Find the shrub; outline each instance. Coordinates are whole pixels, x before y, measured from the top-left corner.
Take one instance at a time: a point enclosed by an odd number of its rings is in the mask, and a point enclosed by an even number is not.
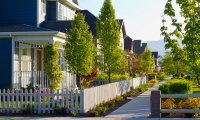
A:
[[[164,72],[163,72],[161,72],[156,76],[158,80],[163,80],[168,77],[167,76]]]
[[[159,90],[160,90],[162,94],[167,94],[169,90],[169,85],[171,85],[167,82],[159,86]]]
[[[138,92],[145,92],[150,86],[150,84],[144,84],[140,85],[137,89],[140,91]]]
[[[171,82],[169,86],[169,93],[176,94],[184,94],[191,93],[192,89],[192,82],[185,80],[178,80]]]
[[[111,80],[124,80],[132,77],[129,76],[127,75],[111,74],[111,75]],[[102,73],[98,74],[97,80],[108,80],[108,75],[105,73]]]
[[[167,94],[165,93],[178,94],[184,94],[191,93],[192,89],[192,82],[185,80],[178,80],[175,79],[171,80],[167,82],[162,85],[159,86],[159,90],[161,90],[161,93]]]

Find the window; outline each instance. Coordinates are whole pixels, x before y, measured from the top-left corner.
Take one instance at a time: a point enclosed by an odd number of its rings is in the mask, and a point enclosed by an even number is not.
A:
[[[58,9],[58,19],[61,20],[62,20],[62,16],[63,12],[62,8],[62,4],[59,4]]]
[[[44,14],[46,13],[46,0],[41,0],[41,13]]]

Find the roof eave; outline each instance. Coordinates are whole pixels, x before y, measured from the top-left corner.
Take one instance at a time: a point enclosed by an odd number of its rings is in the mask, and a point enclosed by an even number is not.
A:
[[[32,31],[28,32],[0,32],[0,36],[9,36],[14,35],[19,36],[24,35],[29,36],[34,35],[32,36],[41,35],[45,35],[43,36],[48,35],[52,35],[60,37],[64,39],[66,38],[66,35],[64,33],[56,31],[40,31],[34,32],[36,31]]]

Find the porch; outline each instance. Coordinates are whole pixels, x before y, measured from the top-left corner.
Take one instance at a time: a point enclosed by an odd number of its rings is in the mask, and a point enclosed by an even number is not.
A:
[[[43,61],[44,57],[44,46],[50,43],[47,41],[15,41],[14,58],[14,69],[12,86],[14,89],[29,88],[47,89],[51,83],[50,82],[47,75],[44,70],[44,65]],[[63,53],[64,54],[62,46],[59,49],[59,63],[61,68],[63,72],[64,78],[60,86],[61,89],[74,89],[76,86],[76,75],[73,74],[68,71],[65,67],[64,57]]]

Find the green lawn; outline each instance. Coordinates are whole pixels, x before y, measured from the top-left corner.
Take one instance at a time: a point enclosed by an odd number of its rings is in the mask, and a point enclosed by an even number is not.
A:
[[[200,93],[200,87],[198,86],[193,86],[193,94],[195,94]]]

